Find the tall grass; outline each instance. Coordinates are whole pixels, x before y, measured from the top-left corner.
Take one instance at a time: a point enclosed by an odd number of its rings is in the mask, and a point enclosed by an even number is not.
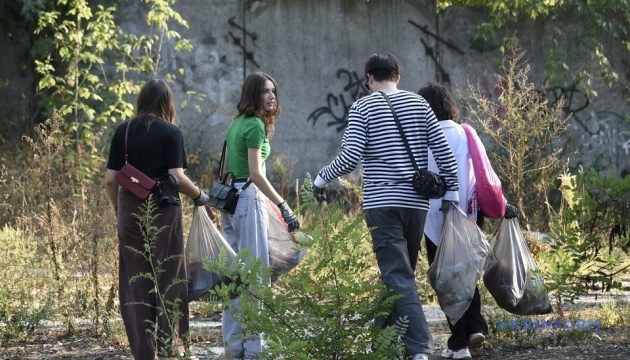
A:
[[[68,333],[79,332],[78,321],[85,318],[90,323],[89,331],[94,334],[109,331],[109,319],[118,312],[114,301],[117,295],[117,245],[114,214],[105,193],[102,177],[89,178],[77,159],[70,140],[62,135],[59,126],[61,119],[55,115],[51,120],[37,127],[35,137],[24,139],[27,146],[25,157],[18,155],[11,169],[3,168],[2,181],[6,193],[0,200],[3,230],[0,234],[0,245],[10,256],[0,257],[0,269],[14,269],[16,274],[21,274],[21,280],[4,282],[0,302],[11,303],[22,297],[28,301],[21,302],[26,309],[8,308],[0,312],[0,321],[9,321],[18,317],[31,325],[14,329],[13,335],[27,337],[41,321],[40,313],[45,312],[49,319],[62,321]]]

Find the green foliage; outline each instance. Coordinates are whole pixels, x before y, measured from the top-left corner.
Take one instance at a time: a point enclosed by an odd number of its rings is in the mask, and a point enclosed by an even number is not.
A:
[[[487,18],[477,27],[473,45],[482,50],[495,36],[497,31],[524,20],[541,20],[536,24],[542,24],[544,34],[543,41],[549,51],[545,63],[547,83],[557,85],[571,84],[584,89],[588,97],[598,96],[593,89],[593,78],[597,77],[604,84],[611,86],[619,82],[619,76],[612,63],[612,59],[627,56],[630,50],[630,0],[604,1],[578,0],[550,0],[538,1],[504,0],[438,0],[438,8],[443,9],[453,5],[484,9]],[[630,101],[630,84],[623,84],[623,91]]]
[[[496,75],[497,88],[501,91],[497,101],[485,97],[481,85],[476,87],[469,83],[466,96],[462,95],[466,107],[470,108],[472,125],[481,128],[480,135],[485,134],[492,141],[485,146],[494,151],[488,151],[494,168],[501,179],[504,191],[509,202],[516,205],[521,211],[519,217],[520,222],[536,229],[546,229],[547,225],[544,205],[547,201],[547,194],[549,189],[561,168],[562,163],[558,156],[562,149],[555,146],[563,133],[568,118],[562,118],[562,104],[558,103],[550,109],[546,97],[538,92],[534,84],[528,82],[529,65],[523,60],[525,53],[521,49],[515,37],[509,41],[500,69],[502,73]]]
[[[3,255],[0,260],[0,299],[0,343],[5,339],[13,337],[24,340],[40,325],[42,321],[49,318],[53,306],[51,289],[45,285],[51,279],[47,276],[41,274],[41,265],[38,258],[38,243],[34,238],[17,229],[5,225],[0,231],[0,251]]]
[[[147,4],[146,33],[139,35],[126,32],[115,22],[123,7],[99,5],[93,6],[84,0],[58,0],[46,2],[40,11],[35,32],[37,39],[33,51],[35,70],[39,75],[38,86],[38,101],[44,110],[43,116],[49,117],[54,109],[59,109],[59,115],[66,121],[61,131],[72,136],[68,139],[74,144],[77,158],[82,166],[82,172],[88,176],[97,174],[97,165],[101,160],[100,150],[108,122],[126,119],[134,115],[133,103],[142,83],[163,73],[167,80],[172,80],[175,75],[164,72],[173,60],[167,56],[167,45],[172,44],[172,51],[190,50],[191,46],[187,39],[182,39],[179,33],[170,28],[171,24],[187,27],[187,23],[171,6],[175,0],[143,0]]]
[[[576,298],[588,292],[589,288],[598,284],[606,291],[623,288],[620,278],[629,272],[630,265],[627,257],[630,246],[630,234],[627,230],[630,222],[630,175],[623,179],[612,176],[602,176],[592,170],[574,176],[564,175],[562,183],[564,206],[553,219],[552,236],[555,242],[551,247],[551,251],[541,254],[541,268],[546,276],[548,289],[554,292],[558,305],[565,301],[571,302]]]
[[[311,183],[308,177],[302,189],[303,212],[307,212],[313,216],[312,224],[304,229],[312,235],[312,241],[307,237],[298,237],[298,242],[311,248],[302,263],[288,274],[281,276],[273,290],[269,284],[270,269],[262,266],[259,259],[250,258],[247,249],[239,252],[236,260],[227,268],[216,261],[207,263],[206,268],[229,276],[233,281],[214,290],[223,300],[224,309],[234,310],[229,298],[236,293],[242,297],[236,315],[244,325],[244,336],[261,333],[268,344],[261,358],[273,359],[289,355],[293,359],[319,358],[324,359],[389,359],[402,355],[402,345],[398,339],[407,329],[407,319],[399,319],[397,326],[381,330],[372,325],[375,316],[389,314],[396,297],[387,294],[384,286],[379,280],[380,275],[371,250],[369,231],[365,226],[362,217],[348,218],[338,204],[318,206],[310,190]]]

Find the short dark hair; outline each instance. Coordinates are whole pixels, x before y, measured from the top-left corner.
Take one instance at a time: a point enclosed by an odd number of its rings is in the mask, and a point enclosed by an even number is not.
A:
[[[444,86],[434,83],[428,83],[427,85],[419,90],[418,94],[426,100],[432,109],[438,120],[456,120],[458,117],[458,109],[456,101],[453,98],[448,90]]]
[[[395,81],[400,74],[402,66],[398,59],[394,55],[385,53],[378,53],[370,56],[365,65],[365,73],[373,76],[375,81]]]

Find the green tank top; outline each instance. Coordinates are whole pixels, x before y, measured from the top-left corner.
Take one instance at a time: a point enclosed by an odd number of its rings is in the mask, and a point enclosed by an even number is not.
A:
[[[262,154],[263,174],[265,173],[265,168],[264,163],[270,152],[270,148],[269,141],[266,139],[264,122],[256,117],[246,117],[242,114],[232,122],[227,133],[227,149],[228,171],[232,172],[237,177],[250,177],[248,162],[248,149],[251,148],[261,149]]]

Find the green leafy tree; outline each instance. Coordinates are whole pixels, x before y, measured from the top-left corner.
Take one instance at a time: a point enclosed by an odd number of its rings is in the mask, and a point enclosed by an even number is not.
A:
[[[603,1],[583,0],[535,0],[531,1],[515,0],[437,0],[438,9],[443,10],[448,7],[455,5],[481,9],[485,12],[486,18],[477,28],[473,44],[479,49],[484,49],[486,44],[496,36],[497,31],[524,20],[538,20],[543,27],[543,40],[548,52],[545,62],[546,74],[546,81],[551,84],[575,86],[585,90],[587,96],[591,98],[597,96],[592,83],[597,78],[604,84],[611,86],[619,82],[619,75],[611,60],[615,58],[628,57],[630,50],[630,1],[626,0]],[[630,85],[626,82],[622,84],[625,95],[630,102]]]
[[[135,34],[126,32],[115,22],[124,5],[93,5],[86,0],[58,0],[46,2],[44,8],[38,12],[34,61],[36,71],[40,77],[38,83],[38,99],[46,105],[44,114],[47,118],[55,107],[65,121],[64,132],[72,135],[72,144],[83,170],[81,175],[91,175],[99,170],[98,164],[101,160],[98,155],[106,123],[127,119],[133,115],[134,100],[143,81],[161,75],[171,80],[175,74],[164,73],[171,60],[166,53],[167,45],[174,52],[191,49],[189,42],[172,29],[173,24],[187,28],[187,22],[171,6],[176,0],[142,0],[146,7],[146,34]]]

